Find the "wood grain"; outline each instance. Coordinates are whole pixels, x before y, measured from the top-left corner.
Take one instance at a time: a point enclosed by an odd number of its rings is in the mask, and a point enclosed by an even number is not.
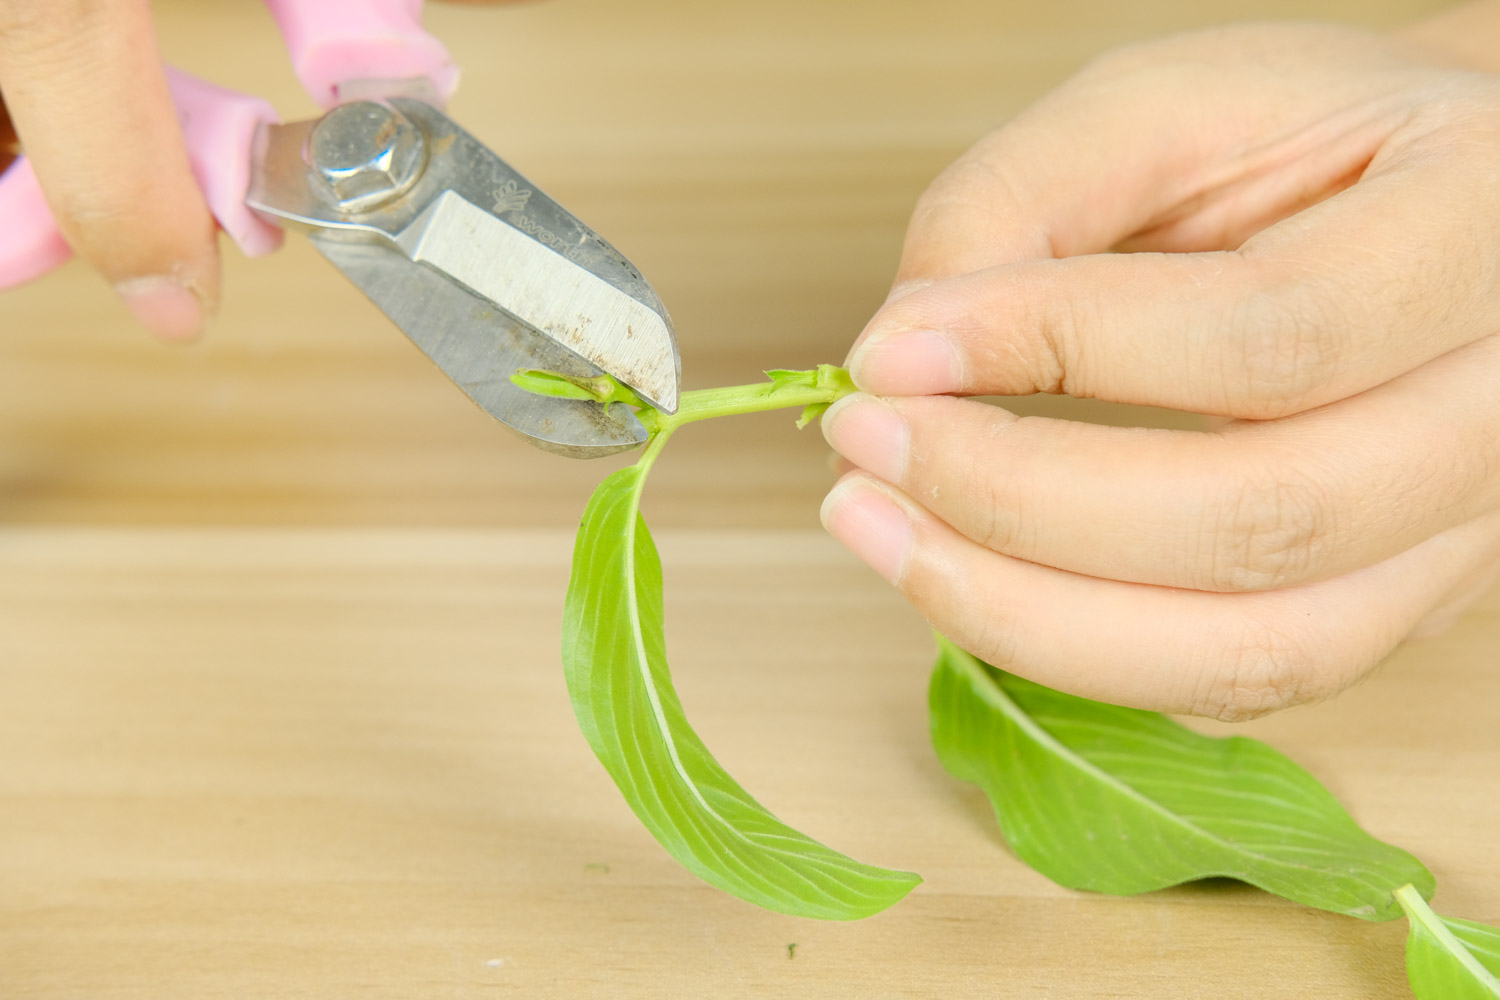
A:
[[[572,523],[607,464],[571,463],[528,450],[478,412],[303,245],[251,262],[227,252],[224,311],[202,345],[173,351],[134,331],[103,285],[77,264],[0,298],[0,998],[90,998],[835,997],[1402,998],[1402,929],[1313,913],[1237,885],[1212,883],[1126,900],[1064,892],[1017,863],[999,843],[983,797],[943,775],[926,741],[924,695],[931,650],[923,622],[816,528],[816,505],[829,480],[821,440],[772,415],[685,430],[658,467],[647,504],[666,559],[671,650],[690,717],[730,771],[785,819],[858,858],[923,872],[928,882],[894,911],[855,925],[821,924],[761,912],[696,883],[640,830],[573,726],[555,649]],[[455,114],[640,263],[675,312],[690,386],[752,379],[759,368],[836,360],[885,291],[909,207],[926,182],[966,145],[1105,46],[1213,21],[1298,14],[1394,25],[1441,3],[1060,2],[768,0],[758,4],[560,0],[500,11],[433,7],[429,20],[466,69]],[[1443,912],[1500,921],[1500,865],[1496,865],[1500,594],[1493,594],[1446,636],[1404,648],[1369,681],[1335,701],[1242,726],[1312,768],[1374,833],[1419,853],[1438,875]],[[271,98],[289,117],[309,114],[256,3],[157,3],[164,48],[184,68]],[[1172,423],[1176,415],[1052,401],[1018,403],[1084,419]]]
[[[927,745],[923,693],[931,652],[923,624],[827,538],[815,532],[664,532],[672,651],[688,712],[727,767],[780,815],[857,857],[917,870],[928,879],[905,904],[865,923],[833,925],[766,914],[696,882],[642,832],[574,730],[555,648],[569,537],[562,531],[51,528],[0,532],[0,634],[6,637],[5,699],[0,699],[0,986],[16,997],[469,996],[753,996],[765,990],[820,996],[1403,997],[1400,927],[1329,917],[1226,882],[1121,900],[1064,892],[1012,859],[998,841],[982,795],[945,777]],[[1477,919],[1500,919],[1500,876],[1494,863],[1496,734],[1491,719],[1462,707],[1500,700],[1491,654],[1500,635],[1500,601],[1493,597],[1449,636],[1404,650],[1373,680],[1334,702],[1241,727],[1278,745],[1318,773],[1369,829],[1424,856],[1439,876],[1443,909]]]

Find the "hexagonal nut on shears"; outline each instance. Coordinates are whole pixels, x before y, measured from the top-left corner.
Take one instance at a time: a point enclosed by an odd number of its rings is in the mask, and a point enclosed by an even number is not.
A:
[[[315,124],[307,141],[306,158],[309,165],[309,185],[315,193],[329,205],[349,214],[366,212],[391,201],[409,189],[422,172],[426,161],[426,144],[419,128],[397,109],[376,101],[356,101],[333,108]]]

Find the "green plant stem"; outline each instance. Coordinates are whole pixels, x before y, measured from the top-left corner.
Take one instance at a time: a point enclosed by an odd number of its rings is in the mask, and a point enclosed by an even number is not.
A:
[[[643,451],[635,464],[640,468],[643,482],[660,453],[676,428],[672,427],[660,429],[650,429],[651,435]],[[639,507],[639,491],[637,491],[635,507]],[[657,411],[648,409],[650,413]]]
[[[639,419],[651,434],[668,433],[686,424],[712,418],[789,408],[825,407],[857,390],[845,371],[834,365],[822,365],[805,373],[806,379],[774,379],[768,382],[683,392],[677,412],[670,414],[648,407],[639,410]]]
[[[808,370],[774,370],[766,373],[770,381],[753,384],[688,391],[681,395],[677,412],[668,414],[643,402],[633,392],[606,374],[587,378],[540,370],[523,370],[511,375],[512,382],[531,393],[557,398],[591,399],[604,404],[624,403],[636,407],[639,421],[653,438],[663,438],[685,424],[718,417],[798,407],[804,411],[799,427],[820,415],[829,405],[858,390],[845,370],[838,366],[826,364]],[[648,446],[649,457],[643,454],[640,464],[649,467],[660,445],[654,451]]]

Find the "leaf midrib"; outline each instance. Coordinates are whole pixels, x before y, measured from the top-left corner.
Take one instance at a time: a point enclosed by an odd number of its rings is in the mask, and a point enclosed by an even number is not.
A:
[[[1009,697],[969,653],[949,643],[952,652],[959,654],[962,669],[976,682],[982,696],[992,704],[1036,742],[1076,769],[1096,778],[1125,796],[1145,806],[1171,823],[1223,848],[1282,868],[1307,872],[1324,870],[1283,860],[1243,848],[1216,835],[1211,831],[1188,821],[1176,813],[1073,752],[1039,725]],[[1378,889],[1377,884],[1363,878],[1355,880]]]
[[[1411,922],[1425,930],[1444,951],[1451,956],[1472,976],[1478,984],[1486,988],[1495,996],[1500,997],[1500,981],[1489,971],[1431,908],[1412,885],[1407,885],[1396,891],[1395,895]]]
[[[645,647],[637,588],[636,555],[640,500],[649,467],[649,462],[635,477],[627,498],[624,566],[626,578],[627,609],[635,655],[635,670],[646,692],[651,711],[675,772],[701,807],[721,825],[732,832],[743,842],[750,843],[747,837],[710,805],[688,773],[680,757],[675,740],[672,735],[658,691],[650,672],[648,655]]]
[[[626,601],[635,656],[635,670],[646,692],[651,711],[674,771],[704,812],[714,820],[721,833],[728,833],[748,848],[759,847],[771,855],[788,853],[789,847],[760,843],[727,819],[709,803],[689,774],[681,758],[652,675],[641,623],[636,570],[637,533],[640,521],[639,507],[649,465],[649,461],[635,478],[627,498],[624,566],[626,578]],[[824,895],[837,896],[817,885],[794,865],[782,863],[782,867]],[[787,827],[785,836],[799,846],[815,843]],[[838,866],[859,878],[871,879],[870,873],[856,871],[850,858]],[[857,899],[874,898],[871,893],[855,890],[850,894]],[[748,858],[741,858],[741,863],[754,870]],[[827,851],[834,858],[843,858],[836,852]]]

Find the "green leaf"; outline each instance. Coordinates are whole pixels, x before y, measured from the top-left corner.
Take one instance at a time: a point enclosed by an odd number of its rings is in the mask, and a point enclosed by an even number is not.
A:
[[[821,364],[812,369],[771,369],[764,372],[772,382],[773,392],[797,388],[815,388],[832,393],[835,398],[858,390],[848,372],[838,365]]]
[[[724,771],[689,725],[672,686],[665,654],[661,566],[638,506],[646,472],[661,444],[658,440],[637,465],[612,474],[596,490],[584,514],[578,534],[565,608],[563,654],[567,685],[581,729],[638,818],[676,859],[704,880],[747,901],[788,914],[829,919],[855,919],[873,914],[901,900],[921,880],[917,875],[864,865],[815,841],[777,820]]]
[[[804,429],[811,423],[821,418],[824,413],[833,405],[829,403],[814,403],[804,407],[795,425],[798,430]]]
[[[817,385],[818,369],[771,369],[763,372],[771,381],[775,390],[796,387],[813,387]]]
[[[841,367],[825,364],[812,369],[797,370],[785,369],[771,369],[764,372],[772,382],[772,393],[798,388],[814,388],[830,392],[830,398],[805,405],[795,425],[800,430],[822,417],[835,398],[857,390],[847,372]]]
[[[1407,967],[1409,981],[1418,1000],[1500,1000],[1500,929],[1470,921],[1438,917],[1414,887],[1406,886],[1396,892],[1396,898],[1408,916]]]
[[[604,404],[606,408],[613,403],[622,402],[632,406],[643,407],[647,405],[633,391],[608,374],[581,376],[538,369],[522,369],[509,376],[512,383],[533,394],[550,397],[594,401]]]
[[[1308,906],[1372,920],[1399,917],[1393,889],[1412,882],[1429,896],[1435,886],[1431,875],[1416,858],[1365,833],[1316,779],[1273,748],[1247,738],[1216,739],[1197,734],[1160,714],[1102,704],[1051,690],[994,669],[939,636],[940,652],[930,687],[930,716],[934,746],[949,773],[985,788],[1006,839],[1020,859],[1066,887],[1128,896],[1214,875],[1235,878]]]

